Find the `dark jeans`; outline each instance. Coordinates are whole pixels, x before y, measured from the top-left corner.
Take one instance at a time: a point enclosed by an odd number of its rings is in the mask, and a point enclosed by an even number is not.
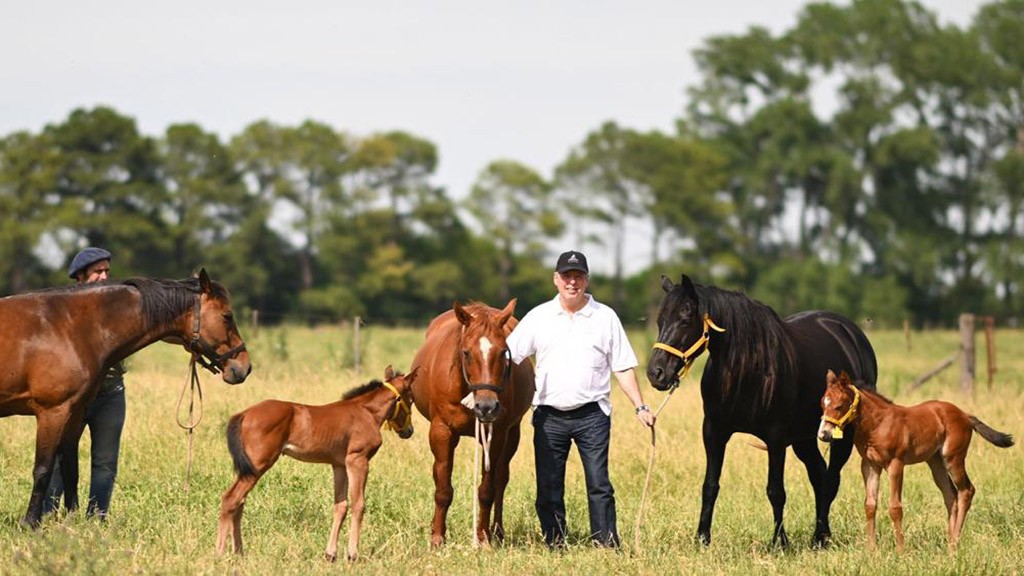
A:
[[[604,414],[597,403],[591,403],[570,411],[565,411],[538,405],[532,416],[537,479],[537,492],[536,507],[545,541],[550,547],[564,544],[567,529],[564,497],[566,463],[571,444],[575,442],[582,461],[587,489],[590,524],[590,537],[597,545],[618,547],[619,539],[616,523],[614,492],[608,473],[608,462],[610,431],[610,417]]]
[[[85,418],[85,425],[89,428],[91,439],[91,478],[87,514],[91,515],[98,514],[102,520],[107,516],[117,471],[121,435],[125,420],[126,408],[124,387],[122,386],[109,391],[102,390],[88,406]],[[64,491],[60,470],[60,456],[57,461],[44,502],[44,513],[50,512],[58,507]]]

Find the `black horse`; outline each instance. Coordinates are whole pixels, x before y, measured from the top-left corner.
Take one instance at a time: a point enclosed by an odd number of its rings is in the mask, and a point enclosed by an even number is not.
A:
[[[658,319],[659,337],[648,363],[647,377],[657,390],[673,389],[695,358],[707,349],[709,355],[700,384],[704,410],[703,441],[707,457],[697,538],[705,544],[710,544],[712,519],[727,443],[734,432],[749,433],[761,439],[767,447],[769,461],[767,495],[773,509],[774,523],[773,544],[789,545],[782,519],[786,497],[783,472],[787,446],[792,445],[795,454],[804,463],[815,495],[816,521],[812,546],[825,547],[830,540],[829,511],[839,489],[841,468],[851,455],[853,432],[831,446],[831,457],[827,466],[816,445],[816,434],[821,416],[820,399],[825,389],[827,370],[844,370],[863,387],[875,390],[878,369],[874,352],[864,333],[849,319],[828,311],[804,311],[782,320],[771,308],[742,294],[710,286],[696,285],[685,274],[678,285],[663,275],[661,284],[666,294],[660,306]]]

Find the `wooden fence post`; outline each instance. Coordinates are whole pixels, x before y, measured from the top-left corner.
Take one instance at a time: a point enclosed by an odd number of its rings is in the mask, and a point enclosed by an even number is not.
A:
[[[904,319],[903,324],[903,328],[906,347],[907,352],[911,352],[911,343],[910,324],[908,319]]]
[[[975,377],[976,356],[975,343],[975,318],[973,314],[966,313],[962,313],[959,318],[959,322],[961,362],[961,387],[963,392],[969,393],[973,393],[973,388]]]
[[[259,313],[257,309],[253,309],[251,312],[251,321],[252,337],[255,338],[258,336],[259,328]]]
[[[996,358],[996,344],[994,332],[994,319],[991,315],[985,318],[985,330],[987,363],[988,389],[991,390],[993,385],[994,375],[997,371]]]

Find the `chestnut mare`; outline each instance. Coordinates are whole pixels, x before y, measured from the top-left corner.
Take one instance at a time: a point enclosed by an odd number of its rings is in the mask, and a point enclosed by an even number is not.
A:
[[[334,472],[334,496],[333,519],[325,555],[330,562],[336,561],[340,527],[350,506],[352,513],[347,552],[347,559],[355,561],[365,504],[365,491],[369,462],[382,444],[381,427],[385,422],[404,439],[411,437],[413,430],[411,414],[410,386],[417,376],[415,368],[407,377],[388,366],[385,370],[385,382],[375,380],[344,393],[342,400],[318,407],[277,400],[265,400],[233,416],[227,426],[227,442],[237,476],[236,481],[222,495],[218,529],[217,552],[223,555],[228,536],[232,534],[235,553],[243,553],[241,522],[246,495],[283,454],[304,462],[331,464]]]
[[[456,302],[453,308],[436,317],[427,328],[425,342],[411,364],[420,371],[413,387],[413,396],[417,409],[430,422],[429,441],[434,458],[435,511],[431,527],[431,545],[436,548],[445,542],[447,513],[453,499],[452,476],[454,452],[461,436],[474,437],[475,427],[479,421],[485,429],[481,442],[486,450],[480,483],[476,492],[480,507],[476,521],[474,544],[489,545],[493,536],[499,542],[504,538],[503,517],[503,497],[509,478],[509,464],[519,445],[521,419],[531,405],[535,387],[533,367],[530,362],[512,364],[505,341],[518,321],[512,316],[516,302],[514,297],[501,311],[476,301],[463,306]],[[489,524],[493,506],[494,522]],[[467,409],[464,399],[473,407]]]
[[[942,493],[948,514],[948,548],[955,551],[975,490],[965,468],[965,460],[974,430],[995,446],[1006,448],[1014,444],[1012,436],[995,430],[951,403],[940,401],[930,401],[910,407],[899,406],[875,392],[855,386],[844,370],[837,378],[833,370],[828,370],[826,390],[821,400],[823,414],[818,436],[826,443],[843,437],[843,428],[856,423],[853,440],[862,458],[861,468],[866,490],[865,507],[869,548],[876,548],[876,530],[875,523],[880,475],[883,469],[888,471],[890,487],[889,513],[893,523],[898,551],[904,550],[902,523],[903,514],[901,498],[904,466],[926,461],[931,469],[933,480]]]
[[[22,524],[34,528],[41,522],[42,506],[58,450],[62,457],[62,476],[65,489],[65,505],[69,511],[77,508],[78,444],[83,431],[86,406],[95,395],[106,368],[158,340],[179,343],[210,370],[221,370],[223,380],[230,384],[242,383],[251,371],[249,356],[235,324],[226,288],[210,280],[204,268],[195,278],[180,280],[131,279],[120,282],[99,282],[33,292],[0,298],[0,402],[0,417],[15,415],[35,415],[38,425],[31,497]]]

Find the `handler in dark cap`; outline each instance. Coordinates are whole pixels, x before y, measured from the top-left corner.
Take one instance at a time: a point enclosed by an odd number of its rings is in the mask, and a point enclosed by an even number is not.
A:
[[[125,390],[123,376],[126,369],[119,363],[110,367],[100,386],[97,396],[88,406],[84,421],[91,434],[91,478],[87,511],[88,516],[98,515],[101,520],[105,520],[108,513],[118,466],[120,442],[126,414]],[[76,254],[68,268],[69,276],[80,284],[108,280],[112,254],[103,248],[87,247]],[[60,472],[60,461],[59,456],[44,503],[44,514],[58,507],[64,489]]]
[[[555,298],[539,305],[526,314],[506,340],[513,361],[518,364],[534,354],[536,358],[536,391],[532,402],[537,486],[536,507],[545,541],[551,547],[563,547],[567,531],[566,509],[564,500],[566,465],[571,446],[574,442],[582,460],[587,490],[590,525],[589,537],[596,546],[615,548],[619,546],[614,491],[608,474],[608,461],[611,423],[610,382],[612,373],[634,408],[636,419],[644,426],[653,426],[656,418],[644,402],[639,389],[634,369],[638,362],[615,310],[597,302],[587,291],[589,270],[586,257],[578,251],[567,251],[558,256],[552,280],[558,292]]]

